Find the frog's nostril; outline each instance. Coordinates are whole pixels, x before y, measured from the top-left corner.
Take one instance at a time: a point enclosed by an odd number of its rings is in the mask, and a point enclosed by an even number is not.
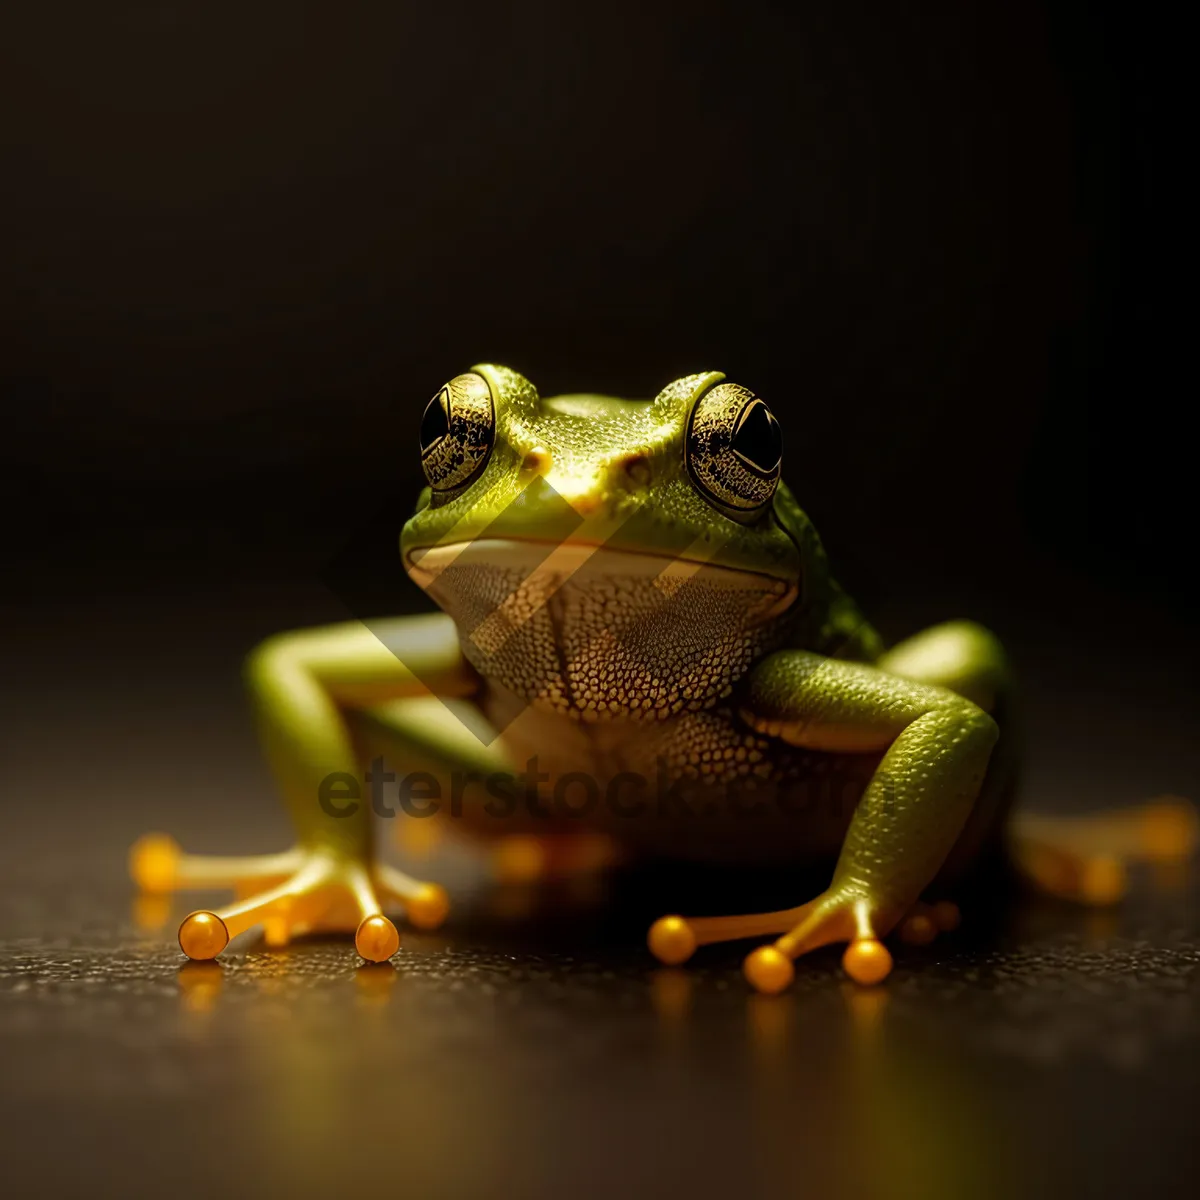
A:
[[[523,472],[538,474],[544,474],[550,469],[553,460],[549,451],[542,446],[530,448],[524,455],[521,468]]]
[[[634,486],[644,487],[650,483],[652,475],[650,460],[646,454],[638,452],[630,454],[619,460],[619,467],[626,480]]]

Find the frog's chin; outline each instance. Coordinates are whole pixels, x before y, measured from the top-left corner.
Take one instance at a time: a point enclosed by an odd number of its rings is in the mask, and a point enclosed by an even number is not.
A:
[[[717,703],[758,657],[781,643],[784,622],[772,621],[796,600],[797,586],[768,575],[694,560],[601,546],[502,539],[483,539],[410,552],[407,567],[413,578],[455,620],[466,657],[484,678],[537,707],[586,721],[624,716],[654,720]]]
[[[482,577],[504,575],[512,581],[512,592],[495,599],[501,605],[517,591],[541,591],[545,599],[569,583],[574,586],[623,581],[650,581],[664,597],[675,595],[687,581],[714,590],[758,595],[751,623],[765,622],[785,612],[799,593],[797,584],[765,573],[730,567],[699,558],[568,541],[554,542],[513,538],[487,538],[411,549],[404,564],[412,580],[436,599],[462,591],[456,576]]]

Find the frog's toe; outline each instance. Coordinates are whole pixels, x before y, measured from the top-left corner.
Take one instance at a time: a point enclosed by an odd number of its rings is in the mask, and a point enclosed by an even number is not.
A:
[[[1104,907],[1117,903],[1124,897],[1128,887],[1128,869],[1125,855],[1093,852],[1070,845],[1030,838],[1022,838],[1013,842],[1013,857],[1020,876],[1037,891],[1061,899],[1089,906]]]
[[[931,944],[937,937],[938,929],[931,916],[924,912],[910,912],[901,922],[898,928],[898,935],[901,941],[908,945],[915,946],[925,946]]]
[[[669,965],[679,965],[689,959],[698,946],[708,944],[785,932],[804,918],[816,901],[799,907],[772,912],[713,917],[684,917],[672,914],[658,919],[648,931],[647,942],[651,951],[660,962]]]
[[[190,914],[181,925],[178,936],[181,948],[187,957],[195,961],[206,961],[216,958],[231,940],[229,930],[224,920],[213,912],[200,910]]]
[[[386,865],[366,866],[360,860],[318,849],[296,848],[281,854],[247,857],[211,857],[185,854],[171,838],[158,834],[142,838],[130,851],[130,872],[144,896],[163,897],[174,890],[228,888],[236,894],[233,904],[214,910],[199,910],[188,915],[179,928],[179,946],[190,959],[204,961],[218,957],[234,936],[260,925],[268,947],[285,947],[293,938],[312,932],[352,932],[358,953],[368,961],[381,962],[393,957],[401,941],[395,924],[384,914],[384,900],[403,908],[411,926],[429,930],[442,923],[450,907],[446,891],[438,885],[412,878]]]
[[[878,939],[871,937],[860,937],[852,941],[847,947],[842,958],[842,966],[847,975],[856,983],[866,986],[871,986],[882,982],[891,972],[893,965],[892,957],[886,946]]]
[[[887,978],[893,967],[893,958],[881,939],[896,926],[905,910],[882,903],[868,895],[832,890],[817,899],[803,919],[775,943],[775,948],[791,959],[819,947],[838,942],[848,943],[842,957],[842,968],[851,980],[865,986],[877,985]],[[918,927],[922,936],[928,932],[923,920],[933,923],[931,916],[914,912],[914,906],[909,905],[907,911],[923,918]]]
[[[1200,813],[1192,802],[1169,795],[1143,805],[1089,814],[1057,817],[1031,813],[1016,813],[1010,832],[1009,846],[1017,871],[1038,891],[1077,903],[1101,907],[1117,903],[1127,891],[1129,866],[1136,863],[1179,864],[1191,857],[1200,845]]]
[[[450,905],[448,896],[444,888],[435,883],[415,879],[386,864],[377,864],[372,871],[375,884],[383,894],[399,903],[404,909],[409,923],[419,930],[431,930],[441,925],[448,914]]]
[[[144,894],[162,895],[178,890],[211,888],[260,889],[265,881],[279,881],[296,871],[302,863],[303,855],[298,848],[275,854],[251,856],[214,856],[185,854],[173,838],[159,832],[142,836],[131,848],[129,855],[129,869],[132,880]]]
[[[871,985],[883,981],[892,969],[892,956],[880,939],[898,924],[896,909],[877,904],[860,895],[830,891],[797,908],[771,912],[722,917],[663,917],[652,926],[647,939],[651,950],[660,961],[673,965],[685,961],[698,945],[773,934],[783,935],[747,955],[742,968],[749,983],[759,992],[775,995],[790,986],[794,977],[794,960],[804,953],[835,942],[849,943],[841,961],[846,974],[857,983]],[[944,904],[935,906],[919,905],[908,909],[909,930],[919,939],[928,939],[957,925],[958,914],[956,906]]]
[[[760,947],[747,956],[743,964],[743,971],[748,981],[758,992],[769,995],[775,995],[787,989],[794,980],[795,970],[792,960],[772,945]]]
[[[654,956],[665,965],[674,966],[684,963],[691,957],[697,946],[696,934],[690,923],[683,917],[676,915],[669,915],[658,919],[651,927],[647,936],[647,943]]]
[[[380,913],[375,913],[364,918],[355,933],[355,947],[360,956],[369,962],[376,963],[385,962],[395,955],[400,945],[399,933],[390,919]]]
[[[958,906],[951,901],[943,900],[933,904],[919,902],[912,907],[898,925],[897,930],[900,940],[908,945],[923,946],[932,943],[939,934],[953,932],[961,924],[961,916]]]
[[[318,851],[305,855],[299,868],[283,880],[245,895],[230,905],[213,911],[203,910],[190,914],[181,925],[178,942],[190,959],[207,960],[218,956],[234,936],[261,925],[266,943],[274,948],[284,946],[294,937],[318,931],[353,932],[357,952],[366,960],[379,963],[390,958],[399,950],[400,938],[394,923],[383,913],[380,898],[383,888],[377,888],[370,871],[356,860],[347,860]]]
[[[216,910],[200,910],[187,915],[179,929],[179,946],[190,959],[203,961],[213,959],[222,952],[233,937],[256,926],[262,925],[269,945],[284,946],[293,935],[315,928],[334,903],[336,886],[351,887],[351,881],[346,869],[338,870],[335,860],[320,854],[298,855],[296,868],[280,880],[264,872],[259,887],[252,876],[243,875],[237,878],[207,879],[203,882],[176,883],[176,887],[231,886],[240,896],[234,903]]]

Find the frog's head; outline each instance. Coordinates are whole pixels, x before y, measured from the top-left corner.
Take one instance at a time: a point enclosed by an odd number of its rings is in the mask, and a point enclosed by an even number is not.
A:
[[[589,721],[623,714],[654,718],[714,704],[764,651],[775,646],[803,585],[795,522],[804,520],[779,481],[782,449],[779,425],[764,401],[713,371],[676,380],[651,401],[627,401],[591,395],[568,395],[542,400],[527,379],[503,367],[481,364],[442,387],[425,410],[420,431],[422,461],[429,484],[401,535],[401,553],[408,572],[456,621],[467,658],[487,679],[530,701]]]

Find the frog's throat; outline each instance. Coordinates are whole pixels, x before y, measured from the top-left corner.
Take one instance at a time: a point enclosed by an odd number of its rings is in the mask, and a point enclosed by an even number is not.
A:
[[[606,579],[651,582],[665,598],[675,594],[682,585],[691,581],[719,592],[737,592],[751,600],[746,610],[745,624],[748,628],[770,620],[789,609],[798,593],[798,584],[763,573],[723,566],[698,558],[668,555],[647,551],[619,550],[606,546],[567,541],[555,543],[531,539],[492,538],[413,548],[408,552],[405,566],[411,578],[445,608],[445,598],[460,591],[454,576],[501,570],[520,583],[520,590],[527,595],[533,591],[546,601],[564,586]]]
[[[570,542],[481,539],[408,552],[410,574],[455,622],[464,654],[485,681],[540,709],[581,721],[620,719],[657,720],[717,703],[763,653],[778,647],[786,622],[769,620],[791,604],[798,589],[769,575],[673,556]]]

